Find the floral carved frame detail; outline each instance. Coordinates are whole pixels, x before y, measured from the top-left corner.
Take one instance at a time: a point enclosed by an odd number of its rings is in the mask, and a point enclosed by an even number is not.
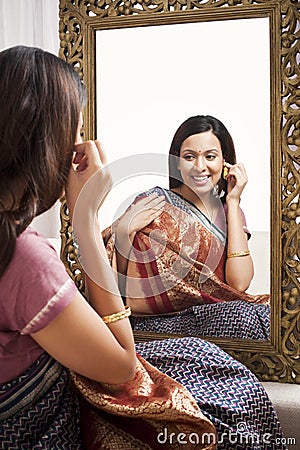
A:
[[[298,0],[126,0],[60,0],[60,57],[72,64],[79,73],[87,87],[88,103],[84,113],[83,137],[87,139],[95,139],[95,121],[96,115],[95,92],[95,31],[102,29],[222,20],[245,18],[268,17],[270,26],[271,84],[271,124],[271,243],[271,341],[205,338],[215,343],[246,365],[263,381],[272,381],[300,383],[300,200],[300,4]],[[80,265],[77,259],[66,204],[63,199],[61,207],[61,257],[69,273],[81,291],[84,291],[84,281]],[[157,333],[135,332],[136,341],[174,337],[178,338],[182,336]]]

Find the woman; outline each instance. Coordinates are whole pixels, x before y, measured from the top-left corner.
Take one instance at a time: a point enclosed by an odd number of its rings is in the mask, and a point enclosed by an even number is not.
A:
[[[247,182],[247,176],[243,164],[237,164],[233,140],[222,122],[211,116],[194,116],[183,122],[174,135],[169,154],[169,190],[157,187],[141,195],[119,220],[103,233],[110,260],[115,256],[120,283],[127,304],[131,306],[134,315],[133,324],[136,329],[145,330],[198,334],[214,336],[269,339],[269,295],[250,295],[245,292],[249,286],[253,275],[253,264],[248,245],[249,234],[244,214],[240,207],[240,199]]]
[[[66,185],[68,202],[71,214],[83,187],[95,173],[99,174],[99,192],[106,180],[100,169],[103,165],[103,153],[99,143],[80,143],[80,115],[85,99],[84,87],[73,68],[55,56],[36,48],[19,46],[0,52],[0,147],[1,151],[0,174],[0,430],[1,448],[18,449],[82,449],[79,433],[79,413],[78,402],[68,380],[69,369],[99,382],[122,383],[134,377],[136,366],[136,357],[132,332],[128,318],[129,312],[124,306],[113,277],[107,269],[107,259],[102,240],[98,242],[98,251],[103,255],[98,267],[110,290],[104,290],[87,276],[90,305],[83,297],[68,276],[62,263],[46,239],[29,227],[33,217],[49,209],[61,196]],[[98,209],[98,198],[95,194],[80,207],[87,225],[90,217],[95,217]],[[82,253],[95,242],[85,225],[84,233],[77,225],[76,230]],[[93,221],[91,229],[100,225]]]

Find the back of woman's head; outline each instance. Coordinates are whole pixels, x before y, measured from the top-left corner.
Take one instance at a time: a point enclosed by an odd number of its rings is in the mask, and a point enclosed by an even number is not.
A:
[[[62,194],[69,173],[79,120],[80,111],[84,101],[85,93],[84,88],[75,70],[65,62],[54,55],[37,48],[18,46],[0,52],[0,84],[1,88],[0,105],[0,269],[1,277],[13,254],[16,237],[22,233],[35,216],[49,209]]]
[[[219,139],[221,146],[223,157],[225,161],[232,164],[236,164],[236,157],[234,145],[232,138],[226,127],[220,120],[208,115],[198,115],[189,118],[182,123],[176,131],[172,141],[169,153],[169,186],[171,190],[181,185],[183,181],[179,170],[178,169],[178,159],[180,155],[180,151],[183,141],[189,137],[189,136],[204,132],[211,131]],[[227,183],[225,180],[221,179],[219,183],[219,194],[222,190],[225,194],[222,200],[225,200],[227,192]]]

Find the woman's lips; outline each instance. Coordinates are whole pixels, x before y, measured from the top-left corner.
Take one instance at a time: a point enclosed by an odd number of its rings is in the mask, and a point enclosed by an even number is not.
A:
[[[198,186],[205,186],[208,181],[210,177],[209,175],[204,175],[206,176],[192,176],[193,183],[197,185]]]

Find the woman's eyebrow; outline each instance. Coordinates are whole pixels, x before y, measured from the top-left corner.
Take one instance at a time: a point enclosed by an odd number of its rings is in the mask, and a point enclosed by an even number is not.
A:
[[[214,147],[212,148],[210,148],[203,151],[199,150],[197,150],[186,148],[182,149],[182,153],[187,152],[195,154],[200,153],[204,153],[217,152],[217,154],[220,150]]]
[[[221,151],[217,148],[214,147],[206,150],[204,150],[204,153],[213,152],[217,152]]]

